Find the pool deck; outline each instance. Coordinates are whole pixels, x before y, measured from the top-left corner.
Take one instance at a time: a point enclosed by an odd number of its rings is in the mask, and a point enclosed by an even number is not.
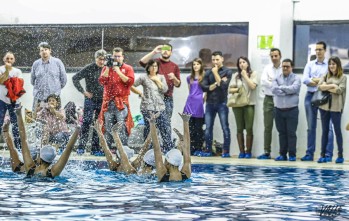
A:
[[[333,162],[325,163],[320,164],[316,162],[318,158],[311,162],[303,162],[298,159],[294,162],[286,161],[274,161],[273,159],[269,160],[259,160],[255,158],[249,159],[238,159],[237,156],[234,156],[230,158],[212,157],[192,157],[192,163],[197,164],[218,164],[241,165],[250,166],[273,167],[291,167],[295,168],[316,169],[320,169],[343,170],[349,170],[349,163],[347,160],[342,164],[336,164],[334,158]],[[88,153],[86,153],[80,156],[73,152],[70,157],[71,160],[78,160],[101,161],[106,161],[105,157],[99,157],[93,156]],[[2,157],[9,158],[9,151],[0,150],[0,160]]]

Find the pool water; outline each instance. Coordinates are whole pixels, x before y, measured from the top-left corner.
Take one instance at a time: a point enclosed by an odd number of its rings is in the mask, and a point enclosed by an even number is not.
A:
[[[0,165],[0,220],[94,220],[98,219],[105,220],[330,220],[344,220],[349,218],[347,202],[349,198],[349,175],[348,171],[270,167],[239,166],[225,165],[206,165],[198,164],[192,166],[193,173],[192,178],[184,182],[160,183],[153,177],[126,176],[109,171],[105,162],[70,161],[60,177],[53,179],[24,178],[23,174],[12,173],[8,165]],[[317,210],[324,205],[340,205],[341,211],[332,216],[321,216]]]

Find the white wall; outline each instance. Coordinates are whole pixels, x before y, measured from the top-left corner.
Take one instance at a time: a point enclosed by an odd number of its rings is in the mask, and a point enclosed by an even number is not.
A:
[[[261,50],[257,48],[257,35],[274,35],[274,45],[282,50],[283,58],[292,58],[293,40],[293,18],[297,20],[349,20],[349,16],[346,11],[346,0],[332,0],[330,4],[333,8],[328,11],[329,3],[312,0],[302,0],[298,1],[286,0],[266,0],[262,1],[248,0],[243,1],[237,0],[219,0],[212,3],[178,0],[174,2],[167,2],[156,0],[150,2],[133,0],[123,1],[104,0],[99,2],[93,1],[81,1],[62,0],[58,1],[48,0],[14,0],[4,2],[0,5],[7,10],[2,10],[0,17],[0,24],[48,24],[105,23],[160,23],[183,22],[249,22],[249,46],[248,50],[253,69],[260,74],[268,60],[268,50]],[[258,155],[263,152],[263,130],[262,97],[259,97],[256,107],[254,134],[255,134],[253,154]],[[299,124],[297,133],[298,137],[297,148],[299,157],[304,155],[306,146],[306,125],[303,101],[306,88],[302,86],[301,91]],[[68,74],[68,83],[62,93],[63,104],[70,100],[82,105],[83,98],[74,87],[71,80],[72,74]],[[174,96],[175,100],[175,108],[174,113],[182,111],[187,93],[187,86],[184,80],[181,88],[175,90]],[[235,138],[236,128],[233,114],[230,110],[229,119],[232,136],[231,152],[235,155],[239,152]],[[32,89],[29,83],[25,84],[27,93],[24,97],[24,106],[30,108],[32,100]],[[274,127],[272,149],[274,157],[278,154],[278,141],[277,134]],[[223,140],[219,122],[216,119],[214,138],[219,141]],[[130,99],[133,113],[138,113],[139,101],[133,94]],[[344,130],[345,124],[349,121],[349,117],[344,114],[342,124],[344,135],[344,141],[348,140],[348,135]],[[316,156],[319,155],[321,131],[319,120],[317,149]],[[179,119],[175,113],[172,121],[174,127],[181,128]],[[29,82],[29,74],[25,74],[25,82]],[[345,157],[349,158],[349,152],[345,152]],[[349,108],[347,104],[345,111]]]

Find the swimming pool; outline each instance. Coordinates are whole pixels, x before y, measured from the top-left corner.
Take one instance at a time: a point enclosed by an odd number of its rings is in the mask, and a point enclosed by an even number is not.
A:
[[[110,220],[273,220],[328,220],[328,216],[320,216],[317,210],[324,205],[340,205],[341,211],[334,216],[336,220],[349,219],[347,202],[349,197],[349,175],[348,171],[291,168],[196,164],[192,166],[193,171],[192,178],[186,182],[170,183],[157,183],[155,178],[149,177],[126,176],[108,171],[105,162],[71,161],[60,177],[53,180],[24,179],[24,175],[13,174],[8,165],[0,165],[0,220],[18,220],[22,219],[39,220],[93,220],[97,219]]]

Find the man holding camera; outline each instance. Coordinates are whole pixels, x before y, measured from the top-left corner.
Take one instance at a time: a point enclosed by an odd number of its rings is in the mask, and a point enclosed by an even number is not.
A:
[[[84,154],[86,145],[88,140],[90,126],[93,121],[93,119],[97,119],[101,109],[103,98],[103,86],[99,84],[98,80],[101,72],[104,65],[105,59],[107,54],[105,50],[101,49],[95,52],[95,62],[88,65],[74,75],[72,79],[73,83],[77,90],[83,94],[85,98],[84,103],[83,121],[80,134],[79,144],[76,152],[80,155]],[[97,132],[93,130],[91,146],[91,155],[100,156],[104,155],[99,144],[99,140]],[[80,80],[85,79],[86,85],[86,90],[80,85]]]
[[[152,51],[143,57],[139,62],[142,67],[145,67],[148,61],[156,54],[161,53],[161,57],[157,59],[154,59],[159,61],[159,74],[161,74],[165,76],[166,82],[168,86],[168,90],[164,95],[164,102],[166,107],[165,111],[170,121],[170,126],[171,124],[171,120],[173,109],[173,94],[174,86],[179,88],[181,83],[180,78],[180,71],[178,65],[171,61],[170,62],[170,57],[172,53],[172,45],[168,44],[163,44],[165,45],[159,45]]]
[[[103,69],[99,78],[100,84],[104,86],[102,109],[99,116],[99,121],[103,127],[101,131],[105,131],[105,136],[107,143],[110,149],[113,142],[112,131],[113,125],[118,122],[124,122],[124,128],[119,133],[120,138],[123,145],[127,147],[128,141],[128,137],[131,132],[131,128],[134,126],[130,110],[129,102],[128,98],[130,94],[130,89],[134,82],[134,71],[131,65],[124,64],[124,50],[118,47],[113,49],[113,53],[112,57],[107,55],[107,65]]]

